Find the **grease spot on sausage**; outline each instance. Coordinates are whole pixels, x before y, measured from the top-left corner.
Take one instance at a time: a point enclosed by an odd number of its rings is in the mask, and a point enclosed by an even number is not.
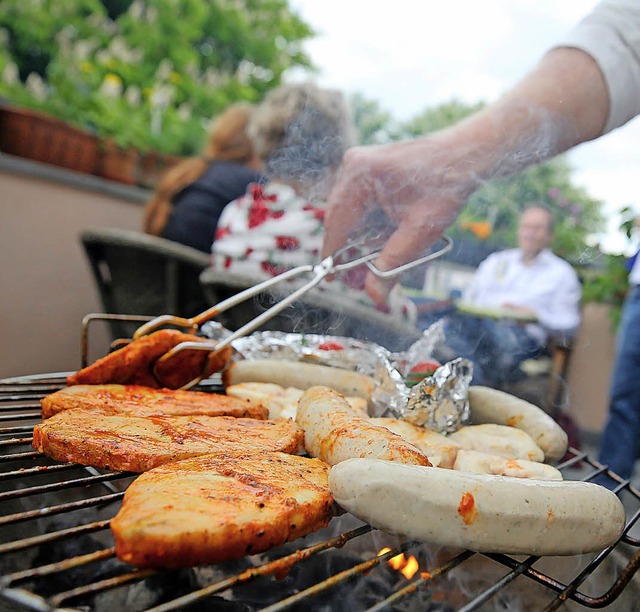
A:
[[[547,523],[550,524],[554,523],[556,519],[555,515],[551,507],[548,507],[547,512]]]
[[[475,503],[475,499],[472,493],[467,491],[463,493],[458,508],[458,512],[467,526],[471,524],[477,519],[477,509]]]
[[[523,416],[521,415],[514,415],[509,417],[506,421],[506,425],[508,426],[515,427],[517,428],[519,423],[523,420]]]

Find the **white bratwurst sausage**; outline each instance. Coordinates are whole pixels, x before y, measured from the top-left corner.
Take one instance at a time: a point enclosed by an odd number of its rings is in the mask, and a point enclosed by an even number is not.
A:
[[[464,426],[448,436],[467,450],[473,450],[500,456],[509,459],[523,459],[540,462],[544,461],[545,456],[543,451],[526,432],[518,428],[490,423],[485,424]]]
[[[298,403],[296,421],[304,430],[304,447],[310,455],[333,465],[350,458],[359,457],[367,457],[409,464],[427,466],[431,465],[426,455],[413,445],[387,429],[370,423],[369,419],[359,416],[348,404],[344,397],[328,387],[316,386],[305,391]]]
[[[452,469],[460,471],[483,474],[489,474],[541,480],[563,480],[561,472],[553,466],[543,463],[521,459],[512,459],[473,450],[459,449]]]
[[[222,375],[223,383],[225,387],[245,382],[258,382],[273,383],[286,387],[295,387],[305,390],[312,386],[321,385],[329,387],[346,396],[355,396],[365,398],[370,401],[372,392],[376,386],[376,382],[372,377],[346,369],[314,364],[292,361],[269,359],[260,360],[244,360],[231,363]]]
[[[385,427],[416,447],[429,457],[432,466],[452,469],[454,464],[460,445],[448,437],[429,429],[415,425],[407,421],[399,419],[386,417],[368,419],[370,423],[380,426]]]
[[[544,453],[546,461],[551,462],[561,459],[566,452],[568,445],[568,438],[566,433],[552,418],[537,406],[502,391],[482,386],[470,386],[468,394],[471,420],[474,424],[493,423],[515,427],[524,431],[529,434]]]
[[[406,465],[369,459],[352,459],[336,465],[330,470],[329,483],[332,495],[341,507],[377,528],[438,545],[466,548],[474,551],[532,555],[570,555],[601,550],[617,541],[625,527],[625,509],[615,494],[603,487],[592,483],[569,481],[542,481],[478,474],[471,474],[435,468]]]

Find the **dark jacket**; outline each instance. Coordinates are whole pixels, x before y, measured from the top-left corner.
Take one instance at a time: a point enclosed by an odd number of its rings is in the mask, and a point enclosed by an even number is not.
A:
[[[214,161],[200,178],[180,191],[172,200],[173,209],[161,237],[210,253],[219,218],[223,209],[228,203],[244,194],[249,183],[259,181],[261,174],[241,164],[223,161]]]

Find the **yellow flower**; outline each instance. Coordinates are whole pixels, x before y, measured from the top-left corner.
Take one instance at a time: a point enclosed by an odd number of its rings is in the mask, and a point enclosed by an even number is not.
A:
[[[117,74],[111,73],[107,73],[104,78],[102,84],[100,88],[101,93],[109,97],[117,97],[122,94],[123,84],[121,78]]]
[[[83,61],[80,65],[80,68],[82,72],[87,73],[93,72],[94,68],[93,64],[87,61]]]
[[[116,74],[114,73],[107,73],[104,78],[105,83],[106,83],[112,86],[120,86],[122,85],[122,81],[120,77]]]
[[[176,84],[180,82],[182,78],[180,74],[174,71],[173,71],[168,75],[168,79],[171,83]]]

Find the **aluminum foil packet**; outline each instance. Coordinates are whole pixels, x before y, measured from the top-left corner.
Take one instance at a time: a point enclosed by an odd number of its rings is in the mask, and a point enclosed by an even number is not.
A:
[[[473,367],[467,360],[457,359],[443,365],[417,385],[411,388],[407,383],[407,375],[416,364],[431,357],[436,345],[444,339],[443,322],[437,322],[425,331],[421,337],[403,353],[393,353],[378,344],[348,337],[271,331],[257,332],[235,340],[232,345],[236,353],[234,359],[274,359],[313,363],[352,370],[372,377],[377,383],[372,396],[373,416],[390,416],[407,420],[415,424],[445,433],[454,431],[468,421],[469,411],[467,393]],[[211,339],[222,339],[231,333],[218,323],[207,323],[200,330]]]
[[[468,390],[472,375],[472,363],[465,359],[459,358],[448,362],[437,369],[434,374],[425,378],[422,382],[411,388],[402,413],[402,418],[416,425],[444,433],[452,433],[468,422],[469,414]]]

